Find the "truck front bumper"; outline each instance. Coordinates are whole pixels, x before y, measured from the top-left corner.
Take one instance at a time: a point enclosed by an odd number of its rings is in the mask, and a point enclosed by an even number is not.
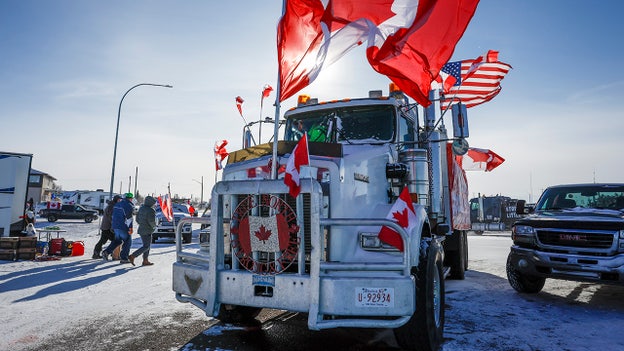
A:
[[[524,248],[514,245],[511,249],[509,256],[509,263],[519,271],[526,274],[540,277],[610,284],[619,284],[624,285],[624,254],[618,254],[611,256],[600,256],[547,252]]]

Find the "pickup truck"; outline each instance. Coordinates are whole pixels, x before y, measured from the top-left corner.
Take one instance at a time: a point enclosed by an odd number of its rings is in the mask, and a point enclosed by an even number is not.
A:
[[[506,269],[509,283],[517,291],[523,293],[538,293],[543,287],[547,278],[606,284],[624,285],[624,183],[593,183],[551,186],[545,190],[534,207],[525,208],[524,202],[519,201],[517,208],[518,214],[529,214],[512,225],[512,236],[513,244],[507,260]]]
[[[62,205],[60,209],[43,209],[40,216],[46,218],[50,222],[54,222],[60,219],[83,219],[87,224],[98,218],[98,211],[94,210],[88,209],[81,205]]]

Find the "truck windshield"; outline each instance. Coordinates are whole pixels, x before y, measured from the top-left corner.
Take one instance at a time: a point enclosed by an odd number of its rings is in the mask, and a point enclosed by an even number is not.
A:
[[[375,143],[393,141],[395,126],[395,109],[389,105],[376,105],[372,106],[356,106],[319,110],[290,115],[286,123],[286,131],[285,140],[296,141],[300,139],[304,132],[308,132],[309,142],[338,142]]]
[[[624,185],[610,186],[594,184],[584,186],[556,187],[546,189],[536,206],[536,210],[541,211],[570,209],[579,207],[583,208],[604,209],[610,209],[624,211]]]

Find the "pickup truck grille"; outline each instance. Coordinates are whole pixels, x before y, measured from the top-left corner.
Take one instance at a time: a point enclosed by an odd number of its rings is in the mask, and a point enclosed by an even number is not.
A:
[[[537,234],[540,244],[562,247],[577,248],[602,249],[607,249],[611,248],[618,232],[599,232],[586,230],[582,231],[574,230],[549,229],[537,229]]]

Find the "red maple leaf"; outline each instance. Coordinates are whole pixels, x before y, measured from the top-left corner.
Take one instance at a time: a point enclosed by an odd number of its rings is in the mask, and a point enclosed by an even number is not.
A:
[[[260,240],[264,242],[269,239],[269,238],[272,234],[271,230],[267,230],[264,226],[265,225],[261,225],[258,231],[257,231],[253,234]]]
[[[409,210],[406,208],[404,208],[403,211],[399,211],[393,212],[393,216],[397,221],[400,226],[404,228],[407,228],[409,223],[408,215],[407,211]]]

